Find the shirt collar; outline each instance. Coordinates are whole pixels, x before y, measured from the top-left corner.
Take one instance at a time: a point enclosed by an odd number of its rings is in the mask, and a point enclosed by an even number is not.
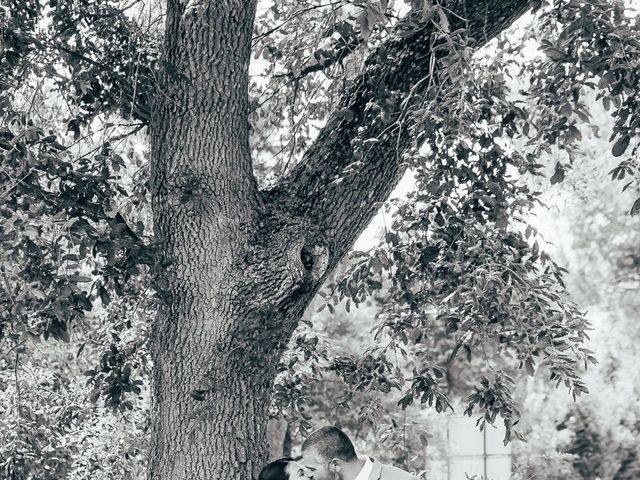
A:
[[[371,474],[373,467],[373,463],[369,457],[367,457],[363,466],[361,470],[354,480],[368,480]]]

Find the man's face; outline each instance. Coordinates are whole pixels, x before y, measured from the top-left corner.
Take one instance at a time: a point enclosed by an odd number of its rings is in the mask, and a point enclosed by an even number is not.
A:
[[[326,460],[318,454],[316,449],[311,448],[302,452],[302,463],[306,469],[308,478],[315,480],[333,480],[334,476],[328,469],[328,465],[331,460]]]

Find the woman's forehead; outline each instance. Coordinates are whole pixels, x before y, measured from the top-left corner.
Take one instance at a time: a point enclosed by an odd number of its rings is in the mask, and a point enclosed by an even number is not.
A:
[[[296,461],[290,460],[285,468],[286,471],[289,472],[293,472],[298,470],[299,469],[303,469],[302,465]]]
[[[287,465],[287,469],[291,470],[295,470],[302,467],[303,466],[294,460],[289,460],[289,462]]]

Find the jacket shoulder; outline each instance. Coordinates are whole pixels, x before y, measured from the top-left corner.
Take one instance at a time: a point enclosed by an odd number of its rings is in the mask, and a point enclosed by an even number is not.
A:
[[[396,467],[390,465],[386,465],[382,465],[380,480],[418,480],[418,477]]]

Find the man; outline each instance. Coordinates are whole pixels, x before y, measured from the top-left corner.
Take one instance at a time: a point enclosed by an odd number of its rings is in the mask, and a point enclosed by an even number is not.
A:
[[[392,466],[384,465],[378,461],[370,458],[358,458],[353,445],[348,436],[337,427],[327,426],[314,431],[307,437],[302,446],[302,462],[306,469],[308,477],[315,480],[417,480],[417,478],[407,472]]]

